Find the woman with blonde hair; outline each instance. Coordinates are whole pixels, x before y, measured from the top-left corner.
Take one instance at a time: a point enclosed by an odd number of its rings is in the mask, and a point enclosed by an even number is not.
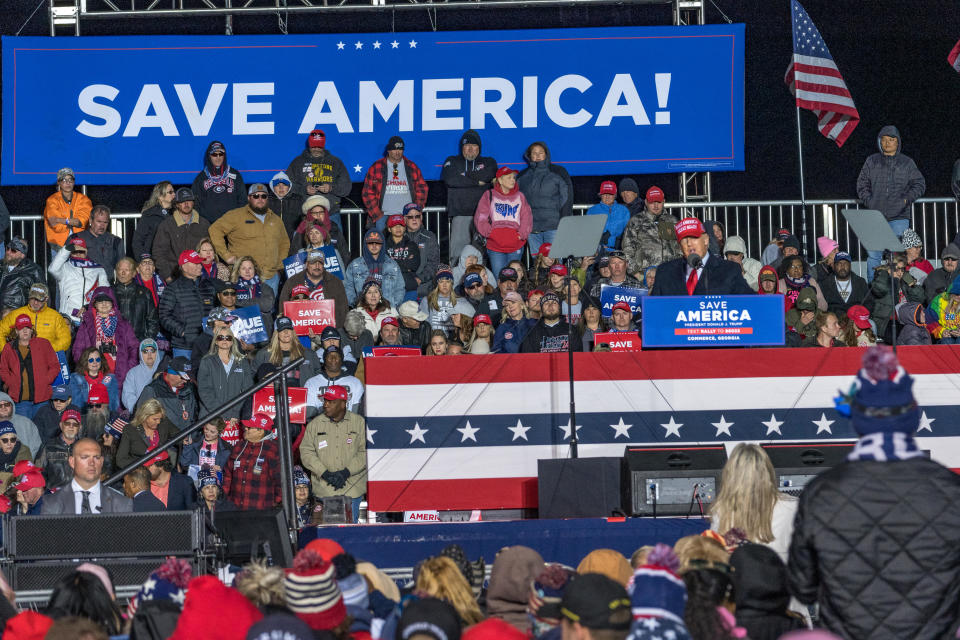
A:
[[[267,324],[272,321],[275,296],[273,289],[261,280],[261,270],[252,256],[242,256],[235,261],[230,279],[236,286],[236,305],[241,308],[257,304]]]
[[[267,362],[278,368],[291,361],[303,356],[304,361],[299,368],[288,372],[287,376],[288,384],[295,386],[304,386],[307,380],[322,370],[322,363],[313,351],[304,347],[296,336],[292,320],[285,316],[279,316],[276,321],[274,332],[268,345],[260,350],[254,358],[254,365],[257,369]]]
[[[428,321],[431,327],[443,330],[449,333],[453,330],[453,324],[451,318],[452,313],[457,301],[457,295],[454,290],[454,281],[451,269],[446,265],[439,265],[435,277],[436,284],[431,292],[420,301],[420,311],[428,314]]]
[[[201,264],[202,269],[200,278],[217,279],[229,282],[231,277],[231,270],[225,264],[218,260],[213,244],[209,237],[204,237],[196,245],[195,250],[202,260]]]
[[[739,443],[733,450],[722,471],[720,491],[710,508],[711,529],[723,534],[733,528],[740,529],[748,541],[768,545],[786,562],[798,502],[797,498],[779,491],[774,467],[768,455],[758,444]]]
[[[420,565],[415,584],[415,589],[423,594],[440,599],[450,604],[458,613],[463,627],[471,626],[483,620],[483,615],[474,597],[473,591],[458,567],[448,556],[438,556],[427,559]]]
[[[197,377],[198,382],[197,387],[202,413],[207,414],[254,385],[253,365],[241,349],[239,343],[229,326],[217,326],[214,330],[214,336],[208,353],[201,360]],[[225,419],[238,419],[240,415],[240,406],[236,405],[219,415]]]
[[[155,449],[168,441],[178,433],[176,426],[166,417],[163,407],[156,398],[151,398],[141,403],[133,418],[125,428],[118,447],[115,459],[116,467],[122,469],[147,453]],[[176,465],[176,448],[167,449],[172,464]]]

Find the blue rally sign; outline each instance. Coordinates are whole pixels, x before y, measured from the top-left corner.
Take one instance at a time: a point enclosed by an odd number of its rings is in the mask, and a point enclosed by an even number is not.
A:
[[[601,285],[601,312],[603,317],[611,318],[613,305],[621,301],[626,302],[630,305],[631,311],[635,315],[641,308],[641,301],[647,294],[646,290],[629,287],[606,285]]]
[[[521,153],[533,139],[547,141],[553,159],[575,175],[744,170],[744,24],[671,27],[624,27],[541,30],[256,36],[3,37],[2,184],[53,184],[59,167],[71,166],[82,184],[149,184],[168,179],[178,184],[190,183],[202,167],[203,152],[211,139],[225,142],[229,164],[241,172],[247,184],[266,181],[304,149],[307,135],[315,126],[324,130],[329,151],[343,160],[353,181],[362,181],[372,162],[382,157],[386,141],[397,133],[406,139],[406,152],[428,179],[439,179],[445,158],[458,152],[461,132],[475,128],[482,138],[482,154],[495,157],[500,164],[522,168]],[[510,60],[510,65],[479,64],[494,60]],[[297,73],[277,73],[295,66]]]
[[[731,296],[644,296],[642,303],[642,347],[693,347],[767,345],[783,345],[785,338],[784,299],[782,295]]]

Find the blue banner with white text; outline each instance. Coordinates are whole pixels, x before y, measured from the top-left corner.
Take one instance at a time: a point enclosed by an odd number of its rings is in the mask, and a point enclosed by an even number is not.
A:
[[[782,295],[743,296],[739,295],[714,295],[710,296],[643,296],[642,301],[642,347],[694,347],[766,345],[783,345],[785,340],[784,299]]]
[[[540,30],[256,36],[3,37],[2,184],[53,184],[59,167],[73,167],[80,184],[152,184],[162,180],[188,185],[202,168],[203,152],[211,139],[224,141],[230,165],[241,172],[247,184],[267,180],[304,150],[307,134],[316,127],[325,130],[327,150],[342,159],[352,180],[360,183],[393,134],[404,137],[407,157],[420,166],[426,179],[438,179],[446,157],[458,153],[462,131],[475,128],[482,138],[482,155],[495,157],[499,165],[524,168],[523,152],[532,141],[545,140],[553,160],[575,175],[744,170],[744,24],[673,27],[623,27]]]

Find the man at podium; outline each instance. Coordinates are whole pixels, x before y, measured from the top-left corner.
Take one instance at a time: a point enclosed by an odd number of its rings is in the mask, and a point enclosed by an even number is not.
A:
[[[680,220],[675,226],[675,232],[683,257],[671,260],[660,265],[657,271],[657,277],[650,295],[660,296],[705,295],[746,295],[755,293],[748,285],[738,264],[709,253],[709,238],[700,220],[692,216]]]

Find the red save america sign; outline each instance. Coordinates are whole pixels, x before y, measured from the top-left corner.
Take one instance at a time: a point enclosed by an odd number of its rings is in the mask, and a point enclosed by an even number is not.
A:
[[[333,300],[327,299],[323,300],[297,301],[288,301],[284,303],[284,315],[292,320],[296,336],[307,336],[311,328],[316,335],[320,333],[324,327],[335,325],[335,304]]]
[[[641,340],[639,336],[636,332],[603,332],[594,334],[594,344],[608,344],[613,352],[622,352],[641,351]]]
[[[307,393],[305,388],[299,387],[287,387],[288,394],[290,422],[300,424],[306,424],[306,407]],[[256,392],[254,396],[254,406],[253,413],[265,413],[275,420],[276,416],[276,409],[274,391],[268,387]]]

